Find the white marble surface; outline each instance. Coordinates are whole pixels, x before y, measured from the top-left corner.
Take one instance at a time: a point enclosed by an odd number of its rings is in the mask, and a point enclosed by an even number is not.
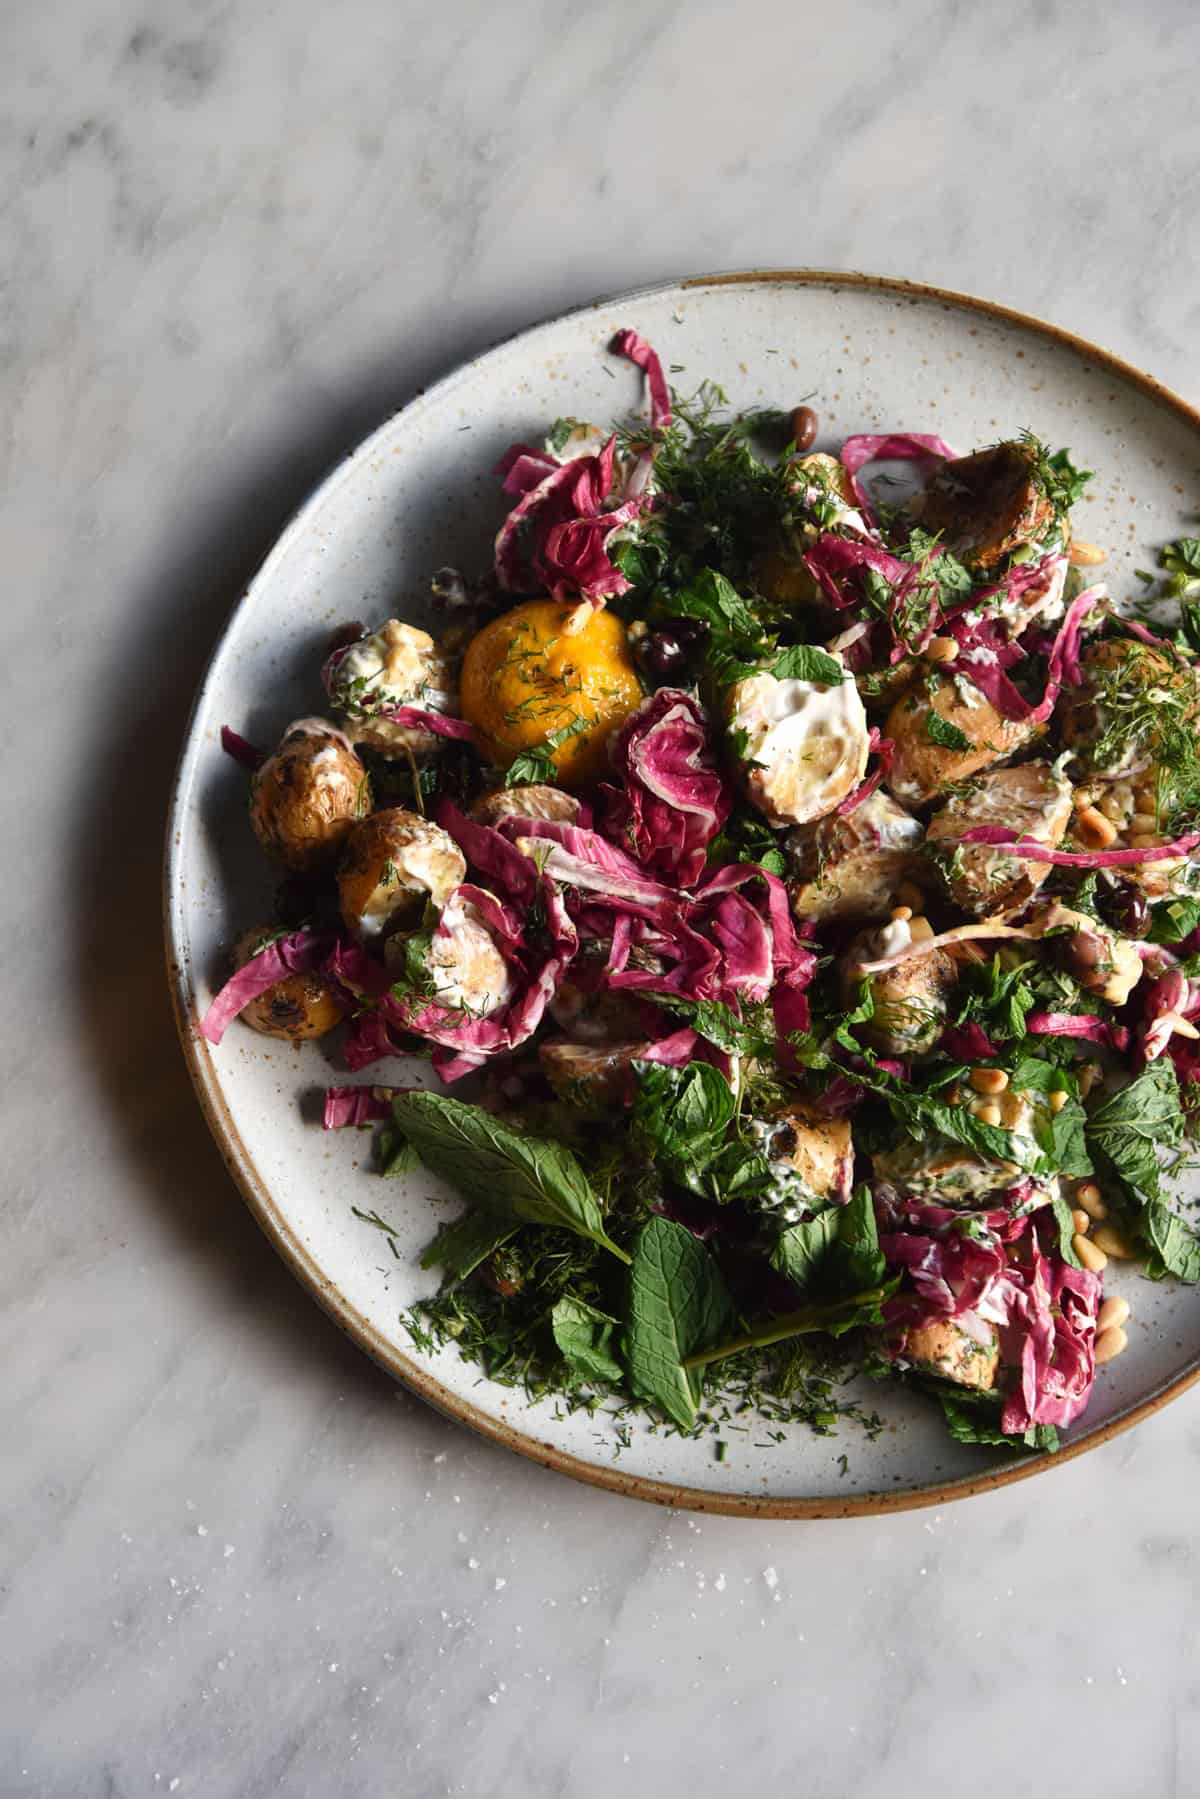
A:
[[[161,963],[156,886],[163,805],[188,698],[225,611],[290,511],[327,464],[432,375],[506,330],[596,293],[711,265],[869,266],[991,294],[1079,328],[1198,398],[1195,68],[1200,30],[1188,0],[1107,10],[1068,4],[764,4],[600,7],[235,0],[9,0],[0,115],[3,166],[4,708],[3,1118],[5,1151],[0,1490],[0,1793],[16,1795],[569,1795],[786,1791],[899,1799],[938,1791],[1191,1794],[1200,1779],[1194,1507],[1200,1400],[1189,1396],[1133,1434],[1043,1480],[947,1511],[844,1524],[766,1525],[668,1515],[564,1483],[469,1437],[390,1388],[290,1282],[247,1217],[201,1124],[172,1034]]]

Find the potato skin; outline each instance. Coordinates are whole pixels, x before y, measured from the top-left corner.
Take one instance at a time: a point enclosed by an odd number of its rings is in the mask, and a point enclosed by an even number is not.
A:
[[[580,804],[573,796],[549,784],[532,783],[491,790],[479,796],[470,807],[470,815],[476,822],[493,827],[506,818],[520,818],[574,825],[579,818]]]
[[[787,881],[792,910],[799,919],[821,923],[833,920],[860,919],[867,923],[886,918],[895,902],[896,889],[905,882],[928,883],[930,870],[919,850],[923,834],[920,823],[885,793],[878,790],[847,815],[832,814],[813,825],[797,827],[785,839],[785,850],[794,873]]]
[[[344,1012],[333,985],[317,974],[293,974],[277,982],[242,1010],[240,1019],[259,1033],[289,1041],[298,1042],[324,1036],[342,1021]],[[273,927],[264,926],[244,932],[235,944],[234,957],[235,968],[240,969],[253,958],[264,941],[275,934]]]
[[[817,1198],[848,1199],[851,1190],[854,1153],[849,1119],[828,1116],[799,1101],[789,1103],[774,1114],[774,1129],[768,1153],[773,1161],[786,1161],[797,1175],[805,1189]]]
[[[285,733],[277,749],[251,778],[250,820],[261,847],[270,858],[298,874],[319,874],[333,867],[355,825],[371,810],[370,785],[366,770],[342,731],[324,719],[297,720]]]
[[[1145,770],[1154,762],[1157,745],[1153,730],[1129,739],[1117,760],[1098,765],[1093,752],[1108,724],[1108,706],[1104,694],[1120,696],[1121,692],[1160,687],[1191,704],[1187,716],[1200,720],[1200,688],[1195,671],[1136,640],[1109,638],[1092,645],[1081,659],[1082,684],[1064,691],[1056,712],[1056,724],[1062,744],[1076,751],[1080,761],[1096,776],[1111,779]]]
[[[651,1046],[645,1041],[588,1044],[550,1040],[538,1046],[538,1060],[542,1073],[559,1098],[575,1104],[600,1104],[622,1106],[631,1102],[635,1088],[633,1062]]]
[[[873,1017],[855,1027],[860,1037],[883,1055],[903,1057],[922,1054],[930,1049],[941,1033],[957,971],[955,961],[943,949],[913,956],[868,977],[874,1008]],[[842,962],[843,996],[848,1007],[855,1005],[862,980],[861,964],[888,952],[881,933],[870,931],[854,939]]]
[[[430,821],[400,806],[381,810],[362,822],[350,836],[337,877],[342,916],[348,931],[360,942],[378,941],[394,928],[419,925],[428,899],[440,908],[466,876],[466,859],[448,834]]]
[[[927,844],[954,854],[946,865],[945,882],[953,903],[972,916],[1001,917],[1021,910],[1043,885],[1051,865],[1005,855],[1003,847],[961,843],[964,832],[976,826],[1003,826],[1054,849],[1061,842],[1071,817],[1072,793],[1069,784],[1057,778],[1047,762],[1034,762],[989,770],[955,793],[928,823]]]
[[[942,535],[946,549],[981,571],[992,569],[1017,547],[1036,542],[1053,521],[1053,511],[1036,478],[1033,454],[1021,443],[1005,442],[942,465],[914,509],[925,531]]]
[[[999,1367],[999,1347],[993,1330],[990,1345],[979,1343],[952,1319],[946,1318],[906,1331],[900,1343],[900,1354],[917,1368],[959,1386],[987,1392],[995,1386]]]
[[[1005,720],[981,691],[965,682],[970,698],[968,702],[955,677],[932,674],[927,681],[898,700],[889,713],[884,731],[895,747],[893,763],[885,784],[897,800],[906,805],[923,805],[953,785],[1009,757],[1035,737],[1040,727],[1030,721]],[[970,739],[970,749],[951,749],[931,740],[927,723],[934,713]]]

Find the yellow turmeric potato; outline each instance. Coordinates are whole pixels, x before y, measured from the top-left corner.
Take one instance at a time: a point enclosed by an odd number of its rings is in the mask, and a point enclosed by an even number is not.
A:
[[[496,762],[507,767],[523,751],[546,745],[551,736],[560,739],[549,749],[558,781],[570,788],[583,786],[604,774],[608,737],[643,700],[623,622],[605,609],[582,616],[579,607],[546,599],[522,604],[488,624],[469,643],[463,663],[460,693],[463,714],[483,735]]]

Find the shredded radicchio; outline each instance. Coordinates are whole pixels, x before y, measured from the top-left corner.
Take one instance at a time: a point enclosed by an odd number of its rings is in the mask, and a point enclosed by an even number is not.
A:
[[[222,726],[220,734],[221,747],[225,753],[241,766],[251,772],[256,772],[267,759],[267,752],[256,747],[238,733],[227,726]]]
[[[613,740],[611,755],[620,786],[605,786],[607,834],[627,844],[644,867],[687,888],[693,886],[703,873],[707,846],[726,821],[733,803],[728,785],[719,768],[708,714],[695,698],[681,691],[661,688],[634,713]]]

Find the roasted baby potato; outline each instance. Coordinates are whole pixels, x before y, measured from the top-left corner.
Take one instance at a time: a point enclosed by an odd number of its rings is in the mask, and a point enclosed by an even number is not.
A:
[[[1018,911],[1034,896],[1049,872],[1049,865],[1007,855],[1002,847],[961,843],[965,831],[981,826],[1001,826],[1053,848],[1061,842],[1072,813],[1072,789],[1046,762],[1038,761],[990,770],[958,788],[928,823],[927,843],[942,870],[951,900],[972,916],[1001,916]]]
[[[538,1047],[538,1059],[543,1075],[560,1098],[578,1104],[624,1105],[631,1102],[636,1086],[633,1064],[650,1046],[646,1040],[589,1044],[549,1040]]]
[[[1056,714],[1061,743],[1073,751],[1080,768],[1101,780],[1141,774],[1160,761],[1165,736],[1200,724],[1200,688],[1194,668],[1134,639],[1109,638],[1092,645],[1080,660],[1081,684],[1063,691]]]
[[[886,784],[897,800],[906,805],[922,805],[952,786],[1009,757],[1033,739],[1040,727],[1031,722],[1005,719],[981,691],[965,677],[930,673],[926,680],[898,700],[888,715],[885,732],[896,748]],[[957,744],[959,733],[969,747],[955,747],[936,740],[935,732]]]
[[[528,819],[574,825],[578,819],[580,810],[579,801],[556,786],[532,783],[496,789],[480,795],[471,806],[470,815],[476,822],[493,827],[506,818]]]
[[[924,883],[929,877],[928,865],[919,853],[924,833],[919,822],[885,792],[878,790],[845,816],[833,814],[812,825],[798,827],[787,835],[784,848],[793,872],[788,881],[789,895],[796,917],[817,922],[852,919],[870,921],[886,919],[896,902],[896,890],[906,883]]]
[[[342,730],[322,718],[304,718],[289,726],[276,750],[251,777],[250,820],[259,842],[266,854],[296,873],[313,874],[332,868],[355,825],[371,810],[370,784],[365,769]]]
[[[849,1198],[852,1189],[854,1155],[850,1122],[847,1118],[829,1117],[798,1100],[787,1104],[774,1114],[765,1148],[771,1162],[784,1162],[798,1178],[803,1192],[812,1198],[843,1201]]]
[[[833,812],[863,779],[869,754],[869,725],[855,683],[848,675],[835,686],[799,679],[778,679],[766,669],[731,684],[725,704],[728,729],[742,768],[742,778],[749,800],[773,826],[805,824]]]
[[[949,999],[956,977],[956,964],[943,948],[911,956],[890,968],[864,976],[862,965],[891,956],[933,933],[926,919],[907,916],[909,908],[900,908],[888,925],[858,935],[842,959],[843,994],[848,1009],[858,1004],[861,983],[866,979],[874,1009],[872,1017],[854,1027],[861,1039],[885,1055],[904,1057],[923,1054],[933,1046],[945,1025]]]
[[[378,629],[337,652],[327,662],[325,675],[330,701],[345,715],[347,734],[357,743],[366,745],[383,755],[430,754],[445,741],[425,730],[404,726],[378,715],[405,706],[450,714],[457,712],[458,696],[452,663],[427,632],[391,618]]]
[[[1034,453],[1022,443],[1006,442],[941,465],[922,495],[910,507],[924,530],[941,536],[944,546],[962,561],[984,572],[994,567],[1020,546],[1036,544],[1053,521],[1053,509],[1037,478]]]
[[[990,1390],[995,1386],[999,1367],[999,1346],[994,1327],[981,1324],[982,1339],[972,1335],[955,1320],[947,1318],[905,1331],[899,1347],[899,1354],[917,1369],[959,1386],[982,1391]]]
[[[466,875],[466,862],[459,848],[443,829],[417,814],[398,807],[382,810],[361,823],[351,835],[337,876],[342,917],[348,931],[362,943],[379,940],[394,930],[419,925],[428,901],[441,908]]]
[[[241,1019],[253,1029],[263,1034],[295,1042],[321,1037],[336,1027],[343,1020],[344,1012],[335,987],[318,974],[292,974],[280,980],[248,1004],[240,1014]],[[234,956],[235,968],[240,969],[277,935],[273,927],[265,926],[244,932],[235,945]]]

